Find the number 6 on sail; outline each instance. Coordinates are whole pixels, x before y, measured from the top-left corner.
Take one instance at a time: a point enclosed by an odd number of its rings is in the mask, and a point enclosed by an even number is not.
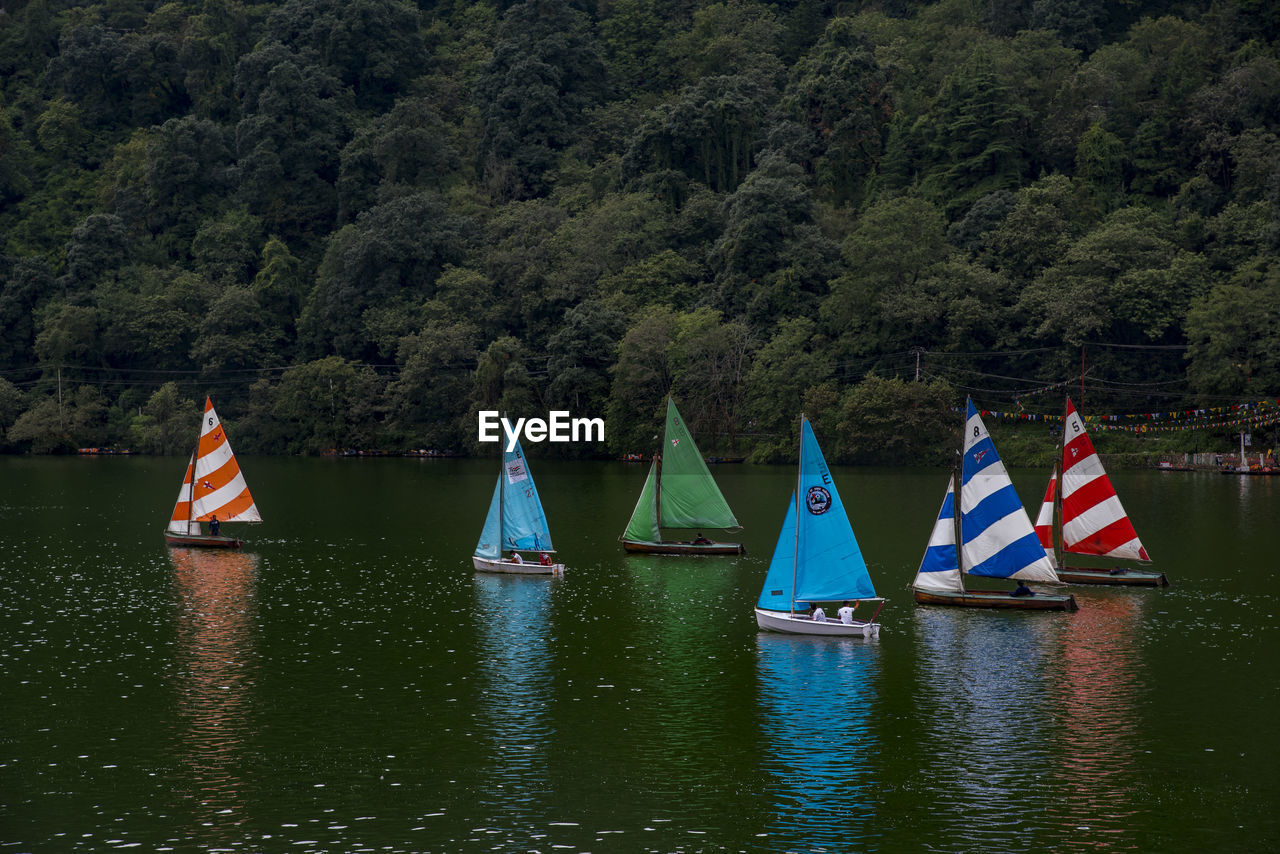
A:
[[[227,522],[261,522],[260,516],[210,398],[207,397],[198,441],[187,468],[177,501],[165,533],[165,542],[170,545],[232,548],[241,547],[242,541],[236,537],[220,534],[221,524]],[[210,523],[208,534],[202,528],[202,522]]]

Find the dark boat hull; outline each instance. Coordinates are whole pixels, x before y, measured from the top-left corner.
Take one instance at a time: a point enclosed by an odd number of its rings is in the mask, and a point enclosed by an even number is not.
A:
[[[223,548],[238,548],[242,546],[242,541],[238,538],[222,535],[203,534],[199,535],[188,535],[165,532],[164,536],[166,545],[188,547]]]
[[[1124,586],[1142,586],[1163,587],[1169,584],[1166,575],[1161,572],[1124,568],[1117,572],[1113,570],[1073,567],[1065,567],[1057,572],[1061,581],[1071,584],[1086,584]]]
[[[913,589],[913,597],[918,604],[925,604],[980,608],[1031,610],[1056,610],[1075,611],[1079,609],[1073,595],[1037,593],[1032,596],[1013,596],[1009,591],[987,591],[941,592]]]
[[[690,542],[672,541],[651,542],[647,541],[632,541],[623,539],[622,543],[626,551],[635,553],[685,555],[726,555],[745,554],[745,547],[740,543],[728,543],[718,542],[707,544],[698,544]]]

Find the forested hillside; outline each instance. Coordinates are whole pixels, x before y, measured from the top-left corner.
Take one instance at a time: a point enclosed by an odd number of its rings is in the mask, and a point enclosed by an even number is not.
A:
[[[1086,379],[1094,411],[1139,412],[1274,398],[1280,389],[1280,5],[1266,0],[873,2],[655,0],[482,2],[411,0],[9,2],[0,7],[0,429],[4,450],[45,452],[116,443],[144,452],[187,452],[203,397],[211,393],[243,452],[319,452],[331,448],[474,448],[477,408],[607,417],[611,451],[648,451],[669,389],[706,447],[754,448],[759,460],[785,455],[801,408],[812,414],[835,459],[883,462],[913,459],[958,417],[949,411],[969,392],[984,406],[1060,413],[1063,383]]]

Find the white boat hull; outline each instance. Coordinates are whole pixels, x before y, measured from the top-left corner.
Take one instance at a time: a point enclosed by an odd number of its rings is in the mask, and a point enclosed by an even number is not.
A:
[[[473,555],[473,565],[476,570],[487,572],[528,575],[562,575],[565,568],[563,564],[544,565],[534,562],[527,562],[518,564],[498,559],[490,559],[479,556]]]
[[[837,620],[813,621],[806,615],[771,611],[755,608],[758,627],[763,630],[792,634],[846,637],[878,638],[880,623],[856,621],[848,625]]]

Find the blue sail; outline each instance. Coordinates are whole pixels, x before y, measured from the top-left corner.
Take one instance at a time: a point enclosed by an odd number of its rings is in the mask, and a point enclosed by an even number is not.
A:
[[[960,495],[962,552],[966,573],[983,576],[1051,582],[1059,580],[1053,567],[1031,524],[1030,520],[973,402],[969,399],[965,431]]]
[[[961,590],[955,535],[955,513],[953,479],[949,478],[947,490],[916,577],[912,585],[918,589],[946,592]]]
[[[502,467],[491,502],[488,515],[474,554],[491,558],[512,550],[549,551],[554,550],[547,522],[532,475],[520,445],[517,441],[514,449],[504,453]]]
[[[864,559],[830,472],[808,420],[802,418],[798,499],[794,495],[776,547],[758,604],[764,610],[790,610],[792,601],[831,601],[875,598],[876,594]],[[794,590],[786,571],[789,562],[794,582]]]
[[[795,496],[793,492],[758,601],[757,606],[762,609],[787,612],[791,610],[793,601],[793,580],[795,573],[796,505]]]
[[[501,523],[501,479],[495,485],[488,511],[482,531],[474,553],[478,556],[491,559],[498,559],[501,555],[501,544],[502,540]]]

